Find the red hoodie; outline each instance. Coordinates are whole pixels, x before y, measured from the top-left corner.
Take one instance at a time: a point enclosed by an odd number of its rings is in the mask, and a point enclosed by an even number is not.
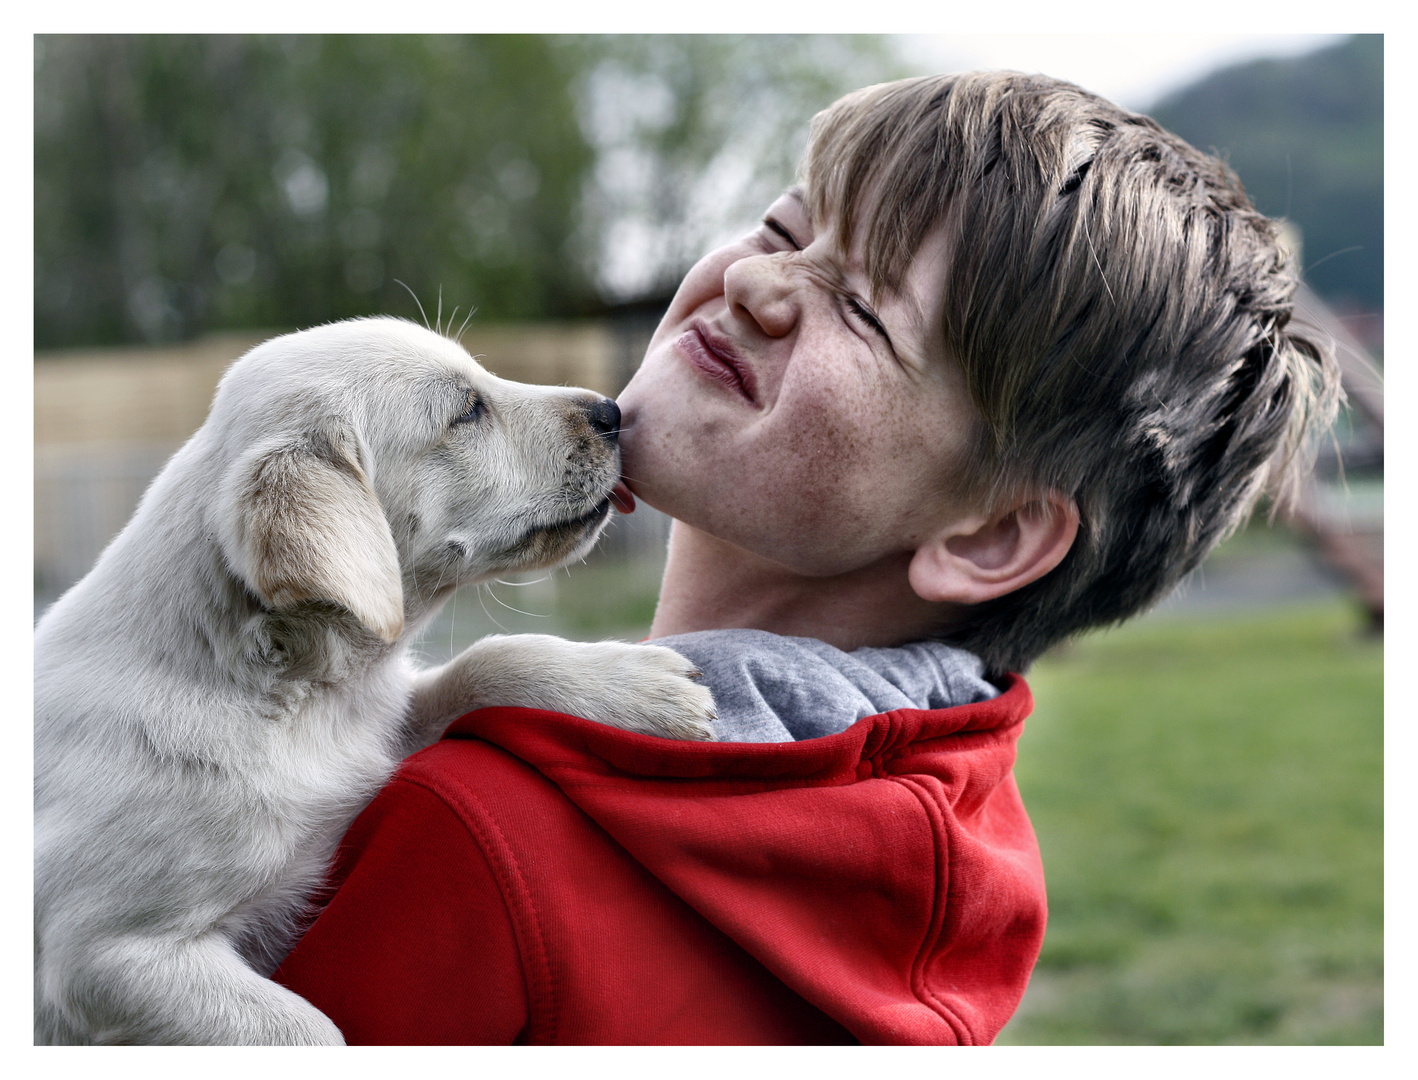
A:
[[[686,743],[648,737],[557,714],[506,708],[483,709],[457,720],[442,741],[410,759],[350,829],[337,860],[331,901],[274,977],[327,1012],[351,1043],[716,1044],[795,1043],[989,1043],[1013,1012],[1038,954],[1045,925],[1044,884],[1036,842],[1011,774],[1017,740],[1033,698],[1017,675],[997,699],[940,710],[899,710],[865,718],[838,735],[792,743]]]

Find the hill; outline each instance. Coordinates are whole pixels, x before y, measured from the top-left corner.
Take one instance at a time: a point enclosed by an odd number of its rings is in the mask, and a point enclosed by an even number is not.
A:
[[[1335,45],[1300,57],[1258,60],[1226,68],[1164,99],[1149,112],[1161,123],[1201,149],[1216,152],[1230,163],[1261,212],[1293,221],[1301,230],[1306,278],[1319,295],[1341,309],[1383,309],[1383,35],[1357,35]]]

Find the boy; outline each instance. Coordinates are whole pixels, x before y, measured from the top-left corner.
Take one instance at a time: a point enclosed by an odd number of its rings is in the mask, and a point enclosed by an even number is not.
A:
[[[329,1014],[352,1042],[990,1042],[1019,1002],[1042,940],[1045,912],[1039,855],[1009,770],[1030,697],[1018,673],[1056,640],[1133,614],[1162,596],[1241,520],[1265,484],[1283,490],[1308,432],[1329,418],[1338,381],[1325,348],[1288,327],[1294,280],[1271,223],[1256,213],[1223,167],[1140,118],[1054,79],[979,72],[886,84],[850,94],[817,117],[800,179],[749,237],[705,256],[687,275],[622,400],[624,473],[632,491],[676,519],[651,637],[695,659],[721,707],[717,744],[664,743],[564,717],[491,708],[456,721],[445,740],[414,758],[349,832],[329,905],[276,976]]]

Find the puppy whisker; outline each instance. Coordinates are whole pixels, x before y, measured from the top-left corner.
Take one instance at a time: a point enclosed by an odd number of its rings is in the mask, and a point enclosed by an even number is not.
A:
[[[424,322],[425,328],[429,328],[426,312],[414,291],[405,283],[401,280],[396,278],[395,282],[406,289],[414,300],[419,309]]]
[[[536,613],[524,611],[508,604],[497,597],[495,591],[489,585],[488,593],[495,601],[507,609],[526,616],[546,618],[551,617],[551,613]]]
[[[461,344],[462,337],[471,318],[478,308],[471,305],[463,323],[460,328],[455,340]]]
[[[484,584],[479,584],[476,588],[476,593],[481,607],[486,617],[500,630],[507,634],[507,629],[487,608],[482,596],[485,589]]]
[[[449,625],[449,642],[448,653],[450,658],[455,654],[453,649],[456,625],[456,613],[458,594],[461,590],[455,589],[451,598]]]

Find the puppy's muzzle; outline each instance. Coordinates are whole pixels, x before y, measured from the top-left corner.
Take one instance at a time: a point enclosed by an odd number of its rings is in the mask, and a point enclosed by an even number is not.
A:
[[[594,431],[600,436],[613,443],[617,442],[621,421],[621,414],[617,402],[608,398],[603,398],[589,403],[584,407],[587,419]]]

